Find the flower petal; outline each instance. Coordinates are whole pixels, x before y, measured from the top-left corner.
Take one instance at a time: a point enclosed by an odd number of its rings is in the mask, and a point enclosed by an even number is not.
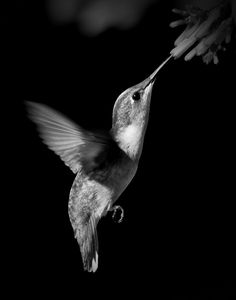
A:
[[[173,7],[172,12],[183,16],[187,16],[188,14],[189,13],[185,10],[177,9],[178,8],[174,8]]]
[[[218,8],[215,8],[210,14],[207,20],[202,23],[199,27],[197,31],[195,33],[195,37],[198,39],[202,38],[203,36],[207,34],[209,29],[214,21],[220,16],[220,13]]]
[[[185,39],[188,38],[198,29],[199,23],[194,24],[196,25],[190,26],[191,25],[187,26],[187,27],[181,35],[175,40],[174,45],[176,46],[180,43]]]
[[[208,64],[212,61],[213,57],[213,53],[210,49],[203,57],[203,62],[207,64]]]
[[[206,47],[208,46],[204,43],[203,39],[196,47],[196,55],[199,56],[203,54],[207,51],[209,47]]]
[[[231,25],[232,19],[231,17],[227,19],[221,22],[221,23],[216,30],[217,35],[216,38],[216,43],[220,44],[221,43],[225,40],[227,34],[228,36],[229,32],[231,36],[232,31],[231,33],[232,30]]]
[[[202,41],[208,49],[216,40],[217,36],[217,31],[215,31],[206,37],[202,39]]]
[[[181,19],[182,20],[177,20],[170,23],[169,26],[172,28],[174,28],[180,25],[186,24],[186,21]]]
[[[216,54],[213,56],[213,60],[214,64],[218,64],[219,62],[219,60]]]
[[[197,40],[193,37],[190,37],[192,38],[185,39],[177,46],[173,49],[172,50],[170,53],[173,57],[177,58],[179,57],[193,45],[196,41]]]
[[[196,54],[196,48],[193,49],[184,57],[185,61],[188,61],[192,59]]]

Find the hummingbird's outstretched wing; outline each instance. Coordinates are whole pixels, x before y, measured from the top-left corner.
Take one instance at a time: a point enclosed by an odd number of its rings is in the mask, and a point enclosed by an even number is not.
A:
[[[58,155],[59,155],[66,165],[76,174],[82,167],[87,170],[91,170],[94,168],[98,167],[105,158],[107,150],[109,149],[109,144],[115,144],[109,134],[97,134],[83,129],[79,126],[60,113],[49,107],[43,104],[29,102],[25,102],[27,107],[30,119],[37,125],[40,136],[45,144]]]

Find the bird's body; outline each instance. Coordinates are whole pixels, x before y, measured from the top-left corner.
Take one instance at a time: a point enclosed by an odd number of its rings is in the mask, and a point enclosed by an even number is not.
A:
[[[112,126],[110,132],[91,132],[83,129],[63,115],[43,104],[31,103],[27,103],[30,117],[38,126],[39,132],[45,144],[58,155],[71,170],[76,176],[71,189],[69,199],[69,215],[75,236],[79,244],[85,270],[96,272],[98,265],[98,243],[96,229],[99,219],[112,209],[113,205],[128,185],[136,173],[143,146],[143,142],[148,121],[152,87],[157,73],[160,69],[170,58],[170,56],[165,62],[146,79],[140,83],[128,89],[119,96],[115,103],[113,111]]]
[[[71,223],[74,230],[75,237],[79,243],[84,245],[85,249],[82,247],[81,252],[84,259],[84,265],[89,265],[95,270],[97,266],[97,252],[98,244],[96,234],[96,225],[99,219],[107,213],[118,198],[135,175],[137,168],[137,164],[133,162],[125,153],[121,155],[120,159],[108,167],[103,167],[90,174],[85,174],[84,171],[78,172],[71,188],[69,199],[69,214]],[[89,264],[89,260],[91,256],[94,258],[94,250],[96,255],[94,261],[92,258],[92,265]],[[91,231],[92,234],[88,234],[88,230]]]

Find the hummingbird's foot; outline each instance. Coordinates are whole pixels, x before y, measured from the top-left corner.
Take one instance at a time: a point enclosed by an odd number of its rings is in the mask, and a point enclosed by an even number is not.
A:
[[[120,206],[115,206],[111,208],[110,211],[114,211],[112,216],[113,220],[116,214],[117,210],[120,210],[121,211],[121,215],[119,220],[116,222],[121,223],[122,222],[124,215],[124,211],[122,207]]]

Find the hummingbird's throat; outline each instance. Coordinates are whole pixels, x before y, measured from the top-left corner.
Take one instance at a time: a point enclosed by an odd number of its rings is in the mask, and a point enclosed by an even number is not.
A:
[[[121,128],[119,134],[118,132],[117,140],[120,147],[125,153],[132,158],[134,158],[138,155],[141,148],[143,138],[142,135],[142,129],[140,125],[133,123],[125,127]]]

